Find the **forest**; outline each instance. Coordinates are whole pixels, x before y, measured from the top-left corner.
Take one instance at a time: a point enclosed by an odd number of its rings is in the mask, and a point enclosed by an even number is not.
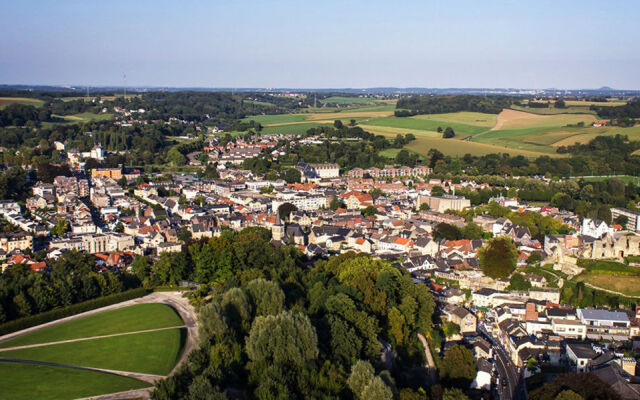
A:
[[[411,96],[401,97],[396,104],[395,117],[405,117],[422,114],[430,114],[449,113],[463,111],[496,114],[500,113],[504,108],[508,108],[515,99],[509,96],[504,96],[452,95],[413,95]]]

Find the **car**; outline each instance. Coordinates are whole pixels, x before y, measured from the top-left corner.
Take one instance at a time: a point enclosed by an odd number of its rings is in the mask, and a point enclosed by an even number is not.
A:
[[[502,381],[502,385],[504,389],[505,388],[507,387],[507,381],[506,379]]]

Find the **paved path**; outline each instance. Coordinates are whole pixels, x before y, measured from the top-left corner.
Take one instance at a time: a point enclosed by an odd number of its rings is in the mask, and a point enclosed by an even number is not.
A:
[[[47,327],[106,311],[113,310],[137,304],[156,303],[169,305],[177,311],[183,320],[188,331],[187,340],[180,359],[170,374],[174,373],[186,360],[188,355],[198,345],[197,314],[186,298],[182,297],[182,292],[154,292],[145,296],[78,314],[5,335],[0,336],[0,343]],[[165,377],[125,371],[120,371],[56,364],[22,360],[13,361],[33,364],[50,365],[82,369],[131,377],[152,383]],[[127,399],[140,397],[149,398],[149,392],[154,388],[143,389],[90,397],[91,400],[110,400]],[[5,362],[11,359],[0,359]]]
[[[425,366],[428,372],[429,378],[431,380],[431,384],[436,384],[436,372],[437,368],[432,356],[428,343],[425,337],[420,333],[416,334],[424,347],[425,355],[427,362]]]
[[[4,352],[13,350],[17,350],[40,347],[60,344],[69,343],[99,339],[120,336],[160,331],[173,329],[184,328],[187,326],[183,325],[179,325],[181,326],[176,326],[144,330],[128,332],[112,334],[96,336],[80,338],[51,342],[40,343],[34,344],[0,348],[0,352]]]

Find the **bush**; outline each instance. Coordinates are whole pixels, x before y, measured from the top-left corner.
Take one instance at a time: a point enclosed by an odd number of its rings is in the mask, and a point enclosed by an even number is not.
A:
[[[0,325],[0,335],[11,333],[77,314],[144,296],[148,291],[143,288],[138,288],[123,292],[86,301],[68,306],[51,310],[43,313],[14,320]]]

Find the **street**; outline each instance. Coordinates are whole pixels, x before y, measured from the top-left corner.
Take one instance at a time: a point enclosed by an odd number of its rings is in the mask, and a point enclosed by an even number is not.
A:
[[[484,337],[488,339],[492,346],[494,354],[495,365],[500,376],[501,381],[498,389],[500,399],[507,400],[526,400],[527,397],[524,386],[524,382],[520,381],[508,356],[500,344],[488,333],[482,327],[478,326],[478,330]],[[503,388],[502,381],[502,380],[506,379],[507,385]]]

